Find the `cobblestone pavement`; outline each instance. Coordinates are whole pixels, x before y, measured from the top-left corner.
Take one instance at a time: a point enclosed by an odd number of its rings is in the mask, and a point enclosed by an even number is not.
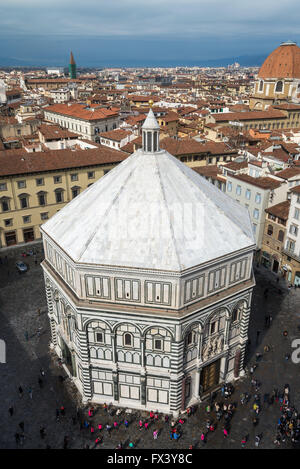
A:
[[[28,273],[20,274],[16,271],[15,261],[21,259],[21,253],[24,249],[17,248],[1,252],[0,277],[0,339],[5,340],[7,347],[7,364],[0,364],[0,448],[23,448],[63,448],[64,435],[69,435],[69,448],[83,448],[88,443],[92,449],[97,432],[92,436],[89,430],[81,429],[78,421],[72,423],[79,402],[77,393],[70,379],[66,378],[63,383],[59,382],[58,375],[66,376],[49,350],[49,331],[42,273],[39,263],[41,259],[41,245],[36,245],[38,250],[36,265],[34,256],[26,257],[25,261],[29,267]],[[257,285],[254,294],[250,327],[250,344],[247,355],[247,365],[254,363],[256,351],[264,354],[255,372],[255,376],[262,384],[260,391],[261,396],[272,391],[275,386],[281,390],[285,383],[289,383],[291,390],[291,401],[300,411],[300,396],[299,392],[300,376],[300,366],[284,359],[286,352],[292,353],[291,340],[300,337],[300,289],[293,289],[289,292],[283,280],[277,283],[274,275],[261,266],[256,272]],[[104,429],[102,443],[96,447],[114,449],[120,441],[125,448],[131,440],[137,448],[169,449],[194,447],[201,448],[200,435],[206,424],[205,403],[198,405],[197,413],[184,422],[182,436],[177,442],[169,439],[169,426],[161,420],[156,424],[151,424],[149,430],[140,431],[138,427],[139,413],[127,419],[132,420],[127,431],[123,425],[125,413],[115,419],[121,424],[119,430],[112,430],[110,437]],[[280,414],[279,405],[275,404],[269,407],[264,403],[259,419],[259,423],[255,430],[252,425],[252,398],[249,404],[242,406],[240,402],[240,393],[247,391],[251,393],[250,379],[248,375],[235,383],[235,392],[228,402],[237,402],[237,408],[232,419],[229,437],[224,440],[221,421],[213,434],[209,434],[205,448],[241,448],[241,438],[246,434],[250,435],[245,448],[255,448],[254,442],[255,434],[263,434],[259,448],[274,448],[274,438],[276,434],[276,423]],[[108,416],[100,406],[95,406],[94,426],[114,422],[115,416]],[[20,433],[19,423],[23,421],[25,426],[23,447],[15,443],[15,432]],[[56,422],[56,411],[62,404],[66,409],[66,415],[60,417],[60,421]],[[264,328],[266,314],[271,314],[273,318],[271,328]],[[38,383],[41,367],[46,371],[42,389]],[[153,440],[152,433],[155,428],[161,430],[157,440]],[[45,427],[46,435],[43,440],[40,436],[40,426]],[[18,388],[21,384],[24,391],[23,397],[19,397]],[[82,418],[87,418],[87,410],[81,407]],[[266,344],[272,348],[269,352],[262,352]],[[14,414],[10,416],[8,410],[10,406],[14,406]],[[285,442],[279,448],[289,448],[291,443]],[[266,287],[269,291],[267,300],[263,294]],[[33,391],[32,400],[28,391],[31,387]],[[283,330],[288,330],[288,336],[284,337]],[[216,420],[213,411],[210,419]],[[219,394],[216,400],[222,400]]]

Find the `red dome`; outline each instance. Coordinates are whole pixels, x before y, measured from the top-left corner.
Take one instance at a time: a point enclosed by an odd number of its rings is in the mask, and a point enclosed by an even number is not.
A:
[[[268,78],[300,78],[300,49],[296,43],[291,42],[283,43],[270,54],[264,62],[259,71],[258,77],[263,79]]]

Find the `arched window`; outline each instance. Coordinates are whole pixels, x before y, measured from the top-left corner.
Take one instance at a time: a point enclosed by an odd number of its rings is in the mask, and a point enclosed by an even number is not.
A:
[[[192,344],[193,340],[193,334],[194,333],[190,332],[189,333],[187,336],[187,345],[188,345]]]
[[[29,206],[29,194],[23,193],[18,196],[20,201],[20,207],[23,208],[28,208]]]
[[[239,308],[237,307],[235,307],[232,313],[232,322],[234,322],[238,320],[239,318]]]
[[[71,188],[72,194],[72,198],[75,198],[80,192],[80,187],[78,186],[74,186]]]
[[[125,333],[124,336],[124,345],[127,346],[132,346],[132,335],[129,333]]]
[[[55,190],[56,203],[60,203],[64,201],[63,193],[64,189],[60,188],[59,188]]]
[[[273,226],[269,224],[268,226],[267,233],[269,236],[272,236],[273,232]]]
[[[10,202],[8,197],[3,197],[0,199],[2,212],[5,212],[10,210]]]
[[[45,191],[41,191],[37,193],[38,201],[38,202],[40,206],[45,206],[46,204],[46,193]]]
[[[218,332],[219,328],[219,320],[217,319],[212,319],[210,322],[210,334],[212,335],[217,332]]]
[[[276,85],[275,92],[282,92],[283,90],[283,80],[282,82],[281,80],[277,82]]]
[[[278,240],[282,242],[284,238],[284,233],[281,229],[278,234]]]
[[[260,80],[259,85],[259,91],[262,92],[263,91],[263,87],[264,83],[263,80]]]

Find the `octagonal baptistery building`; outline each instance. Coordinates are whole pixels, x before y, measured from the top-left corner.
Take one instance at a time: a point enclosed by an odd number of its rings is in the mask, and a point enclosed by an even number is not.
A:
[[[166,151],[159,148],[159,126],[151,109],[143,126],[143,147],[137,151],[74,199],[41,227],[45,254],[43,266],[53,347],[57,354],[64,359],[65,365],[82,396],[83,402],[108,403],[122,407],[160,411],[176,415],[190,404],[200,399],[222,382],[242,374],[247,335],[252,291],[254,284],[252,261],[255,245],[248,211]]]
[[[259,110],[265,110],[271,105],[285,103],[300,103],[300,48],[295,42],[287,41],[280,44],[266,59],[258,72],[258,76],[255,82],[253,95],[250,99],[250,109]]]

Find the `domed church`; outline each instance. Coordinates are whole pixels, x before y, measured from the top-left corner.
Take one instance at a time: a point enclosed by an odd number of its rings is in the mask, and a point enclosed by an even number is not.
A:
[[[198,401],[225,381],[239,377],[242,373],[247,337],[252,291],[254,284],[252,262],[255,245],[250,218],[247,210],[159,146],[159,126],[151,109],[142,128],[143,146],[124,161],[75,198],[41,227],[45,256],[43,267],[51,333],[51,346],[63,360],[64,366],[82,395],[83,402],[108,403],[121,407],[158,411],[175,415],[193,403]]]
[[[291,103],[300,103],[300,49],[295,42],[288,41],[280,44],[266,59],[260,69],[255,84],[253,96],[250,99],[250,109],[257,110],[266,110],[270,105],[290,102]]]

